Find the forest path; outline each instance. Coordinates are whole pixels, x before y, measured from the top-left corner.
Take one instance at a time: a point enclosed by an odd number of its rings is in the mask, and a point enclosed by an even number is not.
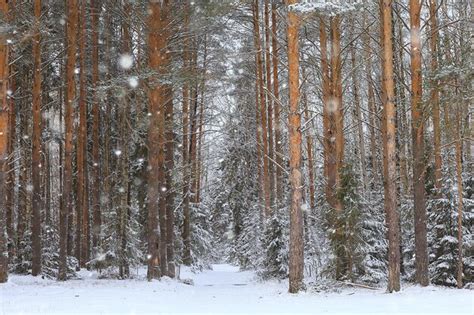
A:
[[[355,288],[344,289],[339,292],[320,292],[308,291],[295,295],[287,294],[288,281],[260,281],[254,271],[240,271],[238,267],[223,264],[213,265],[213,269],[194,274],[187,268],[181,268],[181,279],[193,279],[193,285],[188,285],[165,277],[158,281],[146,282],[146,268],[137,269],[136,279],[122,280],[97,280],[97,273],[83,270],[80,273],[82,279],[63,282],[26,276],[11,275],[8,283],[0,285],[0,315],[29,314],[53,315],[58,314],[183,314],[328,314],[401,314],[473,314],[473,291],[433,287],[423,288],[414,286],[404,288],[402,292],[394,294],[386,294],[384,289],[370,290]]]
[[[254,281],[255,275],[253,272],[245,271],[240,271],[239,267],[234,266],[226,264],[212,264],[212,270],[207,270],[201,273],[191,275],[185,272],[184,275],[189,275],[194,281],[194,286],[215,287],[231,287],[246,286]]]

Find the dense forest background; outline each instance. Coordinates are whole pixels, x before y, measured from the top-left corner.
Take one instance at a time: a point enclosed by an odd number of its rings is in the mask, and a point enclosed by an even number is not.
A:
[[[473,220],[474,195],[472,127],[473,71],[472,3],[466,0],[296,1],[180,1],[96,0],[43,1],[1,0],[0,5],[0,243],[0,282],[7,281],[8,273],[41,275],[62,280],[74,278],[80,268],[100,269],[103,277],[133,278],[133,267],[148,265],[148,279],[178,276],[181,263],[200,270],[219,260],[258,270],[262,278],[290,278],[290,292],[298,292],[305,282],[316,286],[332,279],[374,285],[388,282],[389,291],[399,291],[401,280],[461,287],[473,282],[474,266]]]

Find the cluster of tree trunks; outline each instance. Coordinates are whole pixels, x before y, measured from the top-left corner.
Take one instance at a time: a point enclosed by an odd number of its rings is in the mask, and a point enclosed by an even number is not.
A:
[[[393,34],[396,30],[393,24],[392,12],[395,6],[392,0],[380,0],[382,62],[382,79],[381,90],[382,106],[381,133],[383,153],[383,180],[385,195],[384,201],[388,231],[389,251],[388,292],[400,291],[400,222],[397,198],[397,179],[400,174],[404,194],[409,191],[407,148],[406,143],[397,144],[397,121],[401,119],[402,127],[407,128],[407,120],[403,106],[398,112],[396,102],[404,103],[403,89],[396,89],[395,78],[397,73],[403,81],[405,72],[396,62],[400,63],[404,54],[400,49],[400,56],[394,55]],[[324,173],[326,177],[326,200],[336,213],[343,211],[344,205],[337,195],[341,180],[341,170],[344,165],[344,114],[343,116],[340,35],[341,16],[337,15],[326,17],[320,14],[319,37],[320,43],[323,113],[324,157]],[[420,29],[421,1],[409,0],[410,26],[411,86],[411,98],[413,173],[416,281],[425,287],[429,282],[428,271],[427,218],[425,200],[426,166],[424,144],[424,127],[425,115],[422,100],[422,55]],[[362,40],[366,52],[365,57],[367,78],[371,165],[374,180],[380,168],[377,157],[378,148],[376,96],[374,84],[370,39],[369,35],[362,35]],[[438,80],[433,77],[430,98],[432,111],[434,142],[434,178],[435,188],[438,194],[441,188],[442,172],[440,117]],[[456,156],[459,209],[458,220],[459,263],[458,270],[458,285],[462,286],[462,156],[462,138],[455,136]],[[438,39],[437,6],[436,1],[430,0],[430,30],[431,69],[434,74],[438,69]],[[361,119],[357,80],[354,74],[356,70],[356,58],[352,39],[350,46],[351,60],[353,68],[352,80],[355,103],[354,116],[356,121]],[[307,135],[307,148],[310,203],[314,207],[314,196],[312,166],[311,136]],[[359,135],[361,170],[364,186],[367,185],[367,178],[362,124],[359,124]],[[336,251],[336,278],[343,277],[348,270],[342,261],[345,253]],[[291,54],[291,39],[288,34],[288,49],[290,92],[290,111],[292,102],[297,102],[299,97],[292,99]],[[305,94],[302,95],[305,106],[305,120],[310,121]],[[290,255],[290,291],[295,291],[291,283],[291,267],[296,258]],[[290,16],[295,16],[290,6],[299,1],[287,1]],[[336,235],[342,235],[345,231],[338,225],[335,230]],[[364,26],[368,34],[367,15],[364,15]],[[290,235],[296,234],[299,227],[293,226]],[[399,22],[398,31],[401,39],[401,27]],[[401,147],[401,153],[398,157],[397,147]],[[290,154],[291,152],[291,127],[290,123]],[[457,117],[456,122],[462,121],[462,117]],[[461,125],[457,125],[457,130],[461,130]],[[329,27],[325,22],[329,18]],[[293,219],[293,206],[291,214]]]
[[[125,88],[117,96],[108,91],[103,127],[101,123],[99,26],[104,3],[98,0],[90,0],[90,15],[86,10],[87,1],[68,0],[66,7],[65,65],[59,70],[65,82],[64,97],[60,88],[60,122],[64,127],[64,138],[59,141],[60,181],[59,242],[59,280],[67,280],[68,256],[74,255],[82,268],[97,254],[101,245],[102,211],[117,203],[120,277],[129,276],[128,253],[128,231],[130,223],[131,164],[129,151],[131,114],[142,111],[131,89]],[[42,274],[42,221],[51,224],[51,190],[43,186],[52,184],[49,178],[52,167],[43,139],[44,111],[42,54],[41,21],[43,14],[41,0],[33,2],[34,21],[31,36],[33,64],[32,83],[31,124],[25,114],[17,119],[14,98],[8,98],[9,90],[14,92],[16,83],[9,60],[8,32],[0,33],[0,253],[9,253],[0,255],[0,282],[7,281],[8,257],[21,256],[24,236],[31,229],[32,259],[32,275]],[[172,74],[174,36],[177,30],[176,2],[165,0],[148,2],[147,34],[148,66],[154,74],[147,80],[149,122],[146,149],[148,155],[146,175],[146,208],[148,279],[175,275],[175,202],[176,186],[173,182],[176,137],[174,126],[176,85],[167,80]],[[366,32],[360,40],[365,51],[364,59],[370,141],[371,168],[374,178],[383,167],[384,202],[389,246],[388,291],[400,291],[400,222],[397,200],[397,178],[400,174],[403,192],[409,192],[409,144],[397,143],[397,126],[407,129],[408,123],[403,104],[404,92],[397,87],[396,76],[404,83],[403,52],[395,53],[393,35],[402,41],[401,25],[393,23],[393,11],[401,9],[391,0],[380,0],[382,64],[381,93],[382,107],[381,138],[378,134],[377,80],[374,76],[369,20],[366,14],[363,22]],[[283,206],[285,165],[281,113],[279,72],[278,16],[275,2],[252,0],[252,20],[255,55],[255,92],[256,144],[263,218],[270,218],[274,209]],[[205,137],[205,85],[208,57],[206,36],[197,36],[190,28],[191,4],[188,0],[183,2],[182,47],[182,164],[183,249],[182,258],[186,265],[192,264],[192,211],[201,198],[202,154]],[[345,141],[341,35],[342,15],[327,16],[319,15],[320,60],[323,112],[323,134],[325,193],[327,202],[338,217],[344,210],[344,202],[338,197],[344,165]],[[289,179],[291,186],[289,292],[298,292],[303,286],[303,188],[301,112],[307,124],[311,119],[307,90],[301,93],[300,66],[299,36],[301,17],[292,7],[298,0],[287,0],[288,97]],[[424,133],[426,114],[422,98],[421,0],[409,0],[410,30],[412,151],[416,281],[425,287],[429,283],[427,238],[425,137]],[[453,123],[448,110],[444,111],[449,136],[454,143],[458,200],[458,286],[462,287],[462,211],[463,207],[462,164],[463,147],[462,120],[466,115],[465,104],[457,104]],[[442,154],[440,116],[440,80],[433,76],[429,99],[433,124],[434,184],[438,195],[442,187]],[[355,73],[358,60],[351,32],[350,56],[354,101],[353,120],[357,121],[360,167],[365,189],[368,184],[359,87]],[[439,42],[438,3],[434,0],[429,0],[430,66],[434,74],[439,68]],[[132,59],[134,38],[130,2],[122,7],[123,14],[120,24],[121,55]],[[313,138],[306,134],[310,207],[316,208]],[[28,153],[19,162],[11,162],[17,135],[32,134]],[[109,8],[103,19],[107,52],[111,51],[113,35],[118,33]],[[343,278],[350,268],[344,261],[344,250],[342,245],[336,252],[336,278]],[[0,17],[3,23],[12,17],[8,11],[16,2],[0,1]],[[87,77],[88,48],[91,50],[91,79]],[[31,181],[31,187],[18,185],[19,197],[15,198],[15,181],[23,184]],[[112,200],[112,185],[120,187],[116,200]],[[13,223],[15,200],[18,204],[17,224]],[[383,147],[383,164],[378,161],[378,147]],[[335,230],[337,238],[345,233],[341,224]],[[92,120],[87,118],[90,92]],[[112,183],[110,172],[114,167],[118,174]],[[120,135],[111,137],[113,127],[122,131]],[[112,68],[111,56],[105,56],[107,67]],[[15,163],[20,165],[17,179],[13,168]],[[126,66],[120,71],[125,75],[132,74]],[[89,23],[92,29],[89,43],[87,31]],[[447,49],[445,60],[454,58]],[[120,103],[112,110],[111,100]],[[114,157],[109,153],[115,144]],[[111,82],[111,73],[105,78]],[[397,158],[397,145],[401,154]]]
[[[259,5],[259,1],[254,0],[252,6],[256,72],[256,81],[255,85],[256,97],[256,114],[257,128],[256,137],[259,178],[261,189],[260,193],[263,204],[263,213],[265,218],[269,218],[274,209],[280,207],[283,200],[283,170],[285,169],[280,116],[282,109],[280,101],[279,71],[278,42],[277,7],[273,1],[270,5],[268,0],[264,1],[262,9]]]

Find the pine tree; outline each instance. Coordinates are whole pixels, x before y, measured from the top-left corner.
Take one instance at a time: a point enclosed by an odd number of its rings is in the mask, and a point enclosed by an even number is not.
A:
[[[58,280],[67,280],[67,258],[68,254],[72,249],[68,240],[70,231],[69,227],[72,222],[70,222],[70,216],[73,212],[72,195],[72,181],[73,177],[72,170],[72,155],[73,146],[72,141],[74,129],[73,122],[73,108],[76,94],[75,77],[76,51],[76,44],[78,21],[78,4],[76,0],[72,0],[68,2],[67,13],[67,53],[66,80],[65,117],[64,115],[65,127],[64,158],[62,205],[60,212],[60,255]]]
[[[384,139],[384,200],[386,216],[386,223],[388,227],[389,254],[388,258],[389,262],[388,291],[391,292],[400,290],[400,282],[399,219],[397,208],[396,177],[397,176],[396,163],[396,111],[393,72],[393,48],[391,35],[392,29],[392,1],[386,0],[381,2],[382,18],[383,75],[384,105],[384,121],[385,125],[383,129],[385,133],[383,137]]]
[[[426,220],[424,174],[424,118],[422,104],[422,73],[421,64],[422,60],[421,43],[421,31],[420,27],[421,3],[419,0],[410,0],[409,12],[410,10],[411,57],[412,95],[411,99],[412,107],[412,126],[413,148],[413,171],[414,193],[414,205],[415,209],[414,213],[415,227],[416,275],[416,281],[423,286],[429,285],[428,268],[428,254],[426,236]]]
[[[8,256],[4,253],[7,253],[6,220],[6,189],[5,185],[6,181],[6,170],[8,155],[8,130],[9,128],[7,95],[8,73],[8,57],[7,34],[2,33],[0,36],[0,115],[0,196],[0,252],[2,253],[0,256],[0,284],[8,281]],[[8,1],[0,1],[0,17],[2,21],[5,21],[8,13]]]
[[[288,42],[289,86],[290,84],[289,95],[289,124],[290,178],[291,189],[290,226],[289,282],[289,293],[297,293],[303,286],[303,267],[304,263],[303,242],[303,219],[301,207],[302,197],[302,181],[301,158],[302,151],[301,142],[301,117],[299,109],[299,101],[300,95],[299,88],[299,36],[298,36],[300,21],[297,12],[294,12],[289,6],[288,11],[288,26],[287,30]],[[293,5],[298,1],[288,1],[288,5]]]

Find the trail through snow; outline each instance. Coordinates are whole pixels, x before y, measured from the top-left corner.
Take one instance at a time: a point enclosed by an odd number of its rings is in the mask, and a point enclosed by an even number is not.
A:
[[[248,271],[240,272],[238,268],[228,265],[214,265],[212,270],[194,274],[187,269],[182,269],[181,278],[193,279],[195,285],[188,285],[166,278],[159,281],[146,282],[143,278],[143,270],[138,270],[139,278],[132,280],[99,280],[95,272],[81,271],[82,280],[75,280],[60,282],[25,276],[11,276],[9,282],[0,286],[0,315],[25,314],[176,314],[224,314],[228,313],[239,314],[362,314],[473,314],[474,295],[472,291],[432,287],[422,288],[413,286],[406,288],[400,293],[388,294],[381,290],[374,291],[363,289],[345,289],[338,293],[326,293],[306,292],[295,295],[287,294],[287,281],[259,281],[253,272]]]

